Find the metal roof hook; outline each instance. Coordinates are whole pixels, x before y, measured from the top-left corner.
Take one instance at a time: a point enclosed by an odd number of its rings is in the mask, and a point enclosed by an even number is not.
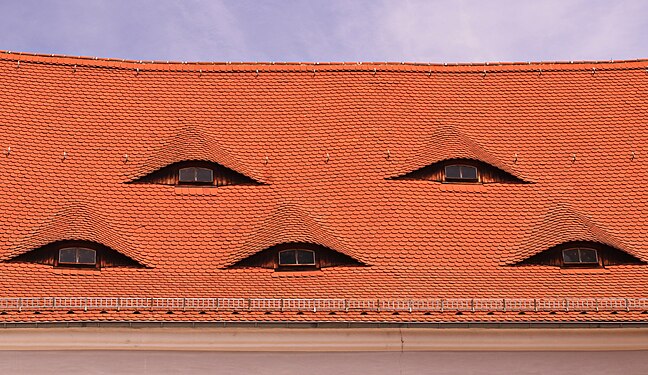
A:
[[[631,151],[631,160],[634,160],[635,158],[635,151]]]
[[[377,68],[374,68],[373,71],[373,72],[374,77],[377,73]]]
[[[264,160],[264,164],[267,165],[268,165],[269,161],[269,157],[267,156],[265,156]]]
[[[486,77],[487,73],[487,71],[485,70],[483,70],[482,75],[482,77]]]
[[[20,63],[21,63],[19,59],[17,62],[16,68],[20,68]]]
[[[542,69],[539,69],[538,71],[538,75],[541,76],[542,74]]]
[[[514,164],[517,163],[518,159],[518,154],[516,153],[514,154],[514,158],[513,162]]]
[[[576,153],[572,154],[572,157],[571,160],[573,164],[576,160],[576,154],[574,154]]]
[[[592,74],[593,76],[596,72],[596,68],[594,66],[592,69]]]
[[[391,150],[387,149],[387,154],[386,159],[389,160],[391,155],[390,151]]]
[[[328,152],[326,154],[326,161],[324,162],[328,163],[330,160],[330,156]]]
[[[199,77],[202,77],[203,72],[202,69],[199,69]]]
[[[9,156],[11,152],[11,147],[9,147],[11,146],[7,147],[6,154],[6,156]]]
[[[73,67],[73,73],[76,73],[77,69],[77,65],[75,64]]]
[[[427,75],[429,76],[427,77],[431,77],[432,73],[432,70],[430,69]]]
[[[124,163],[127,163],[129,160],[129,156],[128,154],[124,154]]]
[[[139,75],[140,69],[138,68],[136,68],[136,75]]]
[[[313,69],[313,78],[316,74],[317,70],[315,69]]]
[[[259,75],[259,71],[260,70],[256,69],[256,77],[260,76]]]
[[[68,153],[64,151],[62,157],[63,160],[66,160],[68,156],[67,154]]]

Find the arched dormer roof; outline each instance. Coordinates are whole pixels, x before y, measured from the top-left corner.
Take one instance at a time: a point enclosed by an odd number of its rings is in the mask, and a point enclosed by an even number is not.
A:
[[[124,237],[94,210],[83,204],[75,203],[58,211],[37,226],[27,235],[18,239],[0,259],[2,261],[6,261],[57,242],[68,241],[84,241],[103,245],[125,256],[146,267],[152,267],[153,261],[139,253]]]
[[[414,147],[410,155],[401,163],[397,166],[398,170],[393,172],[389,178],[398,179],[416,178],[420,174],[424,174],[429,169],[442,168],[445,162],[466,160],[491,167],[500,171],[509,176],[512,181],[519,182],[530,182],[525,178],[521,177],[519,171],[514,168],[513,159],[509,162],[505,162],[490,152],[483,146],[453,125],[440,125],[428,136],[421,137],[421,142]]]
[[[226,266],[230,266],[263,251],[279,245],[290,244],[309,244],[321,246],[349,257],[359,263],[365,264],[358,253],[333,234],[319,221],[314,218],[301,208],[293,204],[282,203],[277,206],[263,222],[263,223],[254,230],[238,251],[232,254],[227,262]]]
[[[586,215],[577,211],[565,204],[556,204],[548,209],[548,210],[539,222],[535,224],[522,241],[518,247],[503,259],[503,263],[509,265],[516,264],[543,252],[564,244],[578,242],[598,243],[619,250],[632,256],[644,262],[648,259],[633,247],[609,232]]]
[[[201,161],[213,164],[218,168],[229,170],[236,174],[244,177],[251,182],[264,183],[259,173],[242,163],[211,135],[196,127],[187,125],[181,128],[172,136],[161,144],[159,148],[155,151],[142,163],[135,168],[128,177],[130,182],[137,182],[156,172],[176,164],[189,161]]]

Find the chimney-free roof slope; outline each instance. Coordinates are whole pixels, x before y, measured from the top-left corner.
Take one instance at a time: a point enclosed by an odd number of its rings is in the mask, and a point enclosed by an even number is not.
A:
[[[542,265],[518,267],[517,262],[564,241],[585,240],[607,244],[647,261],[648,189],[648,61],[458,64],[341,63],[173,63],[128,61],[0,52],[0,257],[0,306],[7,306],[3,321],[111,320],[430,321],[643,321],[648,288],[648,264],[625,264],[596,269],[566,269]],[[75,270],[8,260],[19,254],[69,237],[101,243],[147,266]],[[366,267],[326,267],[314,272],[278,272],[273,269],[229,266],[271,246],[290,241],[316,243],[358,260]],[[176,162],[194,159],[207,160],[247,176],[260,184],[236,184],[225,186],[176,186],[130,182]],[[455,184],[392,178],[449,158],[477,159],[529,183]],[[49,303],[55,298],[115,298],[104,315],[98,307],[61,315]],[[39,298],[41,316],[18,310],[18,298]],[[599,306],[581,315],[572,306]],[[520,316],[509,300],[529,308]],[[277,309],[266,315],[259,311],[270,306]]]

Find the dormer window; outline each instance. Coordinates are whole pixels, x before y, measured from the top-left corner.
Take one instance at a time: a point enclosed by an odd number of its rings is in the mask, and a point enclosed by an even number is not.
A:
[[[73,266],[77,265],[80,266],[96,266],[97,262],[96,250],[87,248],[79,247],[67,247],[59,249],[58,254],[58,264],[68,266],[72,265]]]
[[[240,260],[230,266],[232,268],[257,267],[271,269],[278,271],[310,271],[324,268],[340,266],[363,266],[363,264],[348,255],[339,252],[321,245],[310,243],[302,243],[292,242],[275,245]]]
[[[526,183],[525,181],[498,167],[480,160],[460,158],[442,160],[413,171],[390,179],[407,180],[425,180],[446,183],[479,183],[483,184],[498,183]]]
[[[563,263],[566,265],[594,265],[598,264],[598,255],[597,250],[589,248],[571,248],[562,250]]]
[[[444,179],[447,182],[478,182],[478,170],[475,166],[454,164],[452,165],[446,165],[444,169],[445,174]]]
[[[92,268],[100,269],[106,267],[144,267],[142,264],[130,257],[111,248],[97,242],[76,240],[63,240],[50,243],[17,256],[9,260],[12,262],[22,262],[44,264],[56,267],[69,267]]]
[[[521,261],[517,264],[524,265],[543,265],[556,266],[566,268],[603,268],[608,266],[623,265],[640,265],[645,263],[636,257],[624,251],[605,244],[589,241],[574,241],[561,244],[540,252]]]
[[[198,184],[213,184],[214,178],[213,170],[208,168],[198,167],[186,167],[178,169],[178,179],[179,183]]]
[[[297,249],[292,249],[290,250],[283,250],[278,253],[279,260],[277,264],[281,267],[286,266],[316,266],[315,257],[315,252],[311,250]]]
[[[186,160],[180,162],[174,163],[160,169],[131,182],[132,183],[147,183],[169,185],[182,185],[189,186],[193,185],[204,186],[213,186],[217,187],[229,185],[259,185],[260,183],[240,173],[213,162],[202,160]]]

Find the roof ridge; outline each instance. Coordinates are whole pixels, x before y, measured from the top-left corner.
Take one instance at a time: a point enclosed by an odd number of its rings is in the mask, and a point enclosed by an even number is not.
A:
[[[470,71],[481,73],[489,69],[498,68],[502,71],[507,68],[512,71],[536,70],[541,66],[544,71],[557,70],[588,70],[593,68],[600,69],[643,69],[647,68],[648,58],[609,60],[542,61],[512,62],[393,62],[388,61],[382,62],[377,61],[371,62],[276,62],[270,61],[264,62],[198,61],[142,60],[67,55],[59,54],[48,54],[0,50],[0,60],[6,60],[70,66],[75,65],[129,69],[135,69],[158,68],[150,70],[171,70],[172,66],[179,70],[197,71],[201,68],[235,67],[253,71],[261,67],[274,67],[276,71],[286,67],[299,67],[310,72],[314,70],[329,70],[333,67],[358,70],[375,70],[379,67],[386,67],[382,70],[392,70],[399,66],[398,70],[426,71],[433,68],[452,72],[456,68],[466,68]],[[637,65],[631,68],[626,65]],[[605,68],[605,64],[613,67]]]

